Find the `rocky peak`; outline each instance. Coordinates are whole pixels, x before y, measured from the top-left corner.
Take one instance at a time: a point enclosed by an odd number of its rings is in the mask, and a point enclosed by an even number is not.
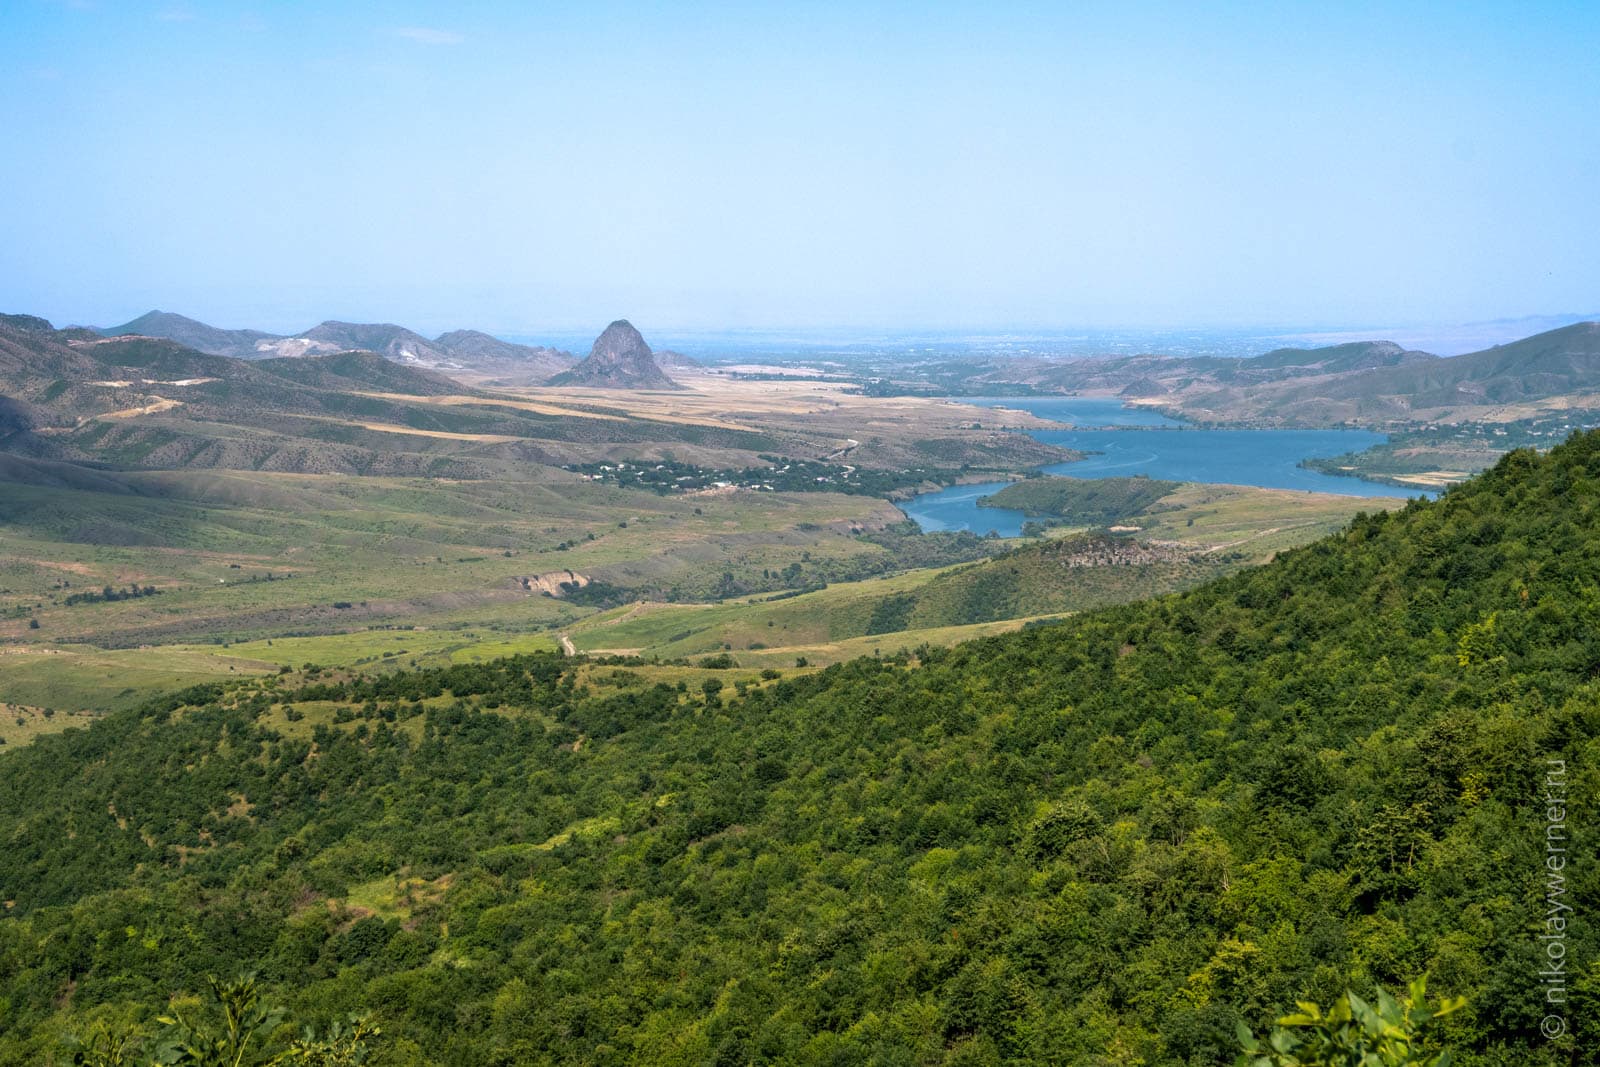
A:
[[[554,385],[572,384],[612,388],[665,389],[681,388],[656,364],[653,352],[637,329],[625,319],[619,319],[608,325],[595,341],[588,356],[571,370],[552,379]]]

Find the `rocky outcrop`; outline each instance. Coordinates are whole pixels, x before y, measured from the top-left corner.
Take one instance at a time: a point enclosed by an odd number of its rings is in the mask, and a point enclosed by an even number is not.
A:
[[[572,369],[551,379],[550,385],[574,385],[605,388],[645,389],[681,389],[656,363],[653,352],[637,330],[627,320],[617,320],[609,325],[594,343],[588,356]]]
[[[570,570],[557,570],[534,576],[518,576],[512,580],[524,592],[548,595],[555,598],[559,598],[576,589],[580,589],[590,584],[592,578]]]

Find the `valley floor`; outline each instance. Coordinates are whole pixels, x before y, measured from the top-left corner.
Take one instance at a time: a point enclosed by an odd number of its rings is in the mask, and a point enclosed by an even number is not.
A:
[[[371,672],[437,666],[571,646],[578,652],[684,662],[725,653],[745,668],[815,666],[930,644],[946,645],[1099,606],[1177,589],[1246,566],[1336,529],[1357,512],[1393,507],[1398,501],[1183,484],[1134,521],[1124,538],[1173,545],[1173,559],[1127,567],[1061,570],[1077,528],[1053,527],[1047,537],[1002,541],[904,532],[893,506],[871,497],[743,492],[668,496],[581,483],[478,483],[229,472],[155,472],[120,476],[118,487],[9,484],[0,531],[0,699],[17,709],[0,722],[0,739],[14,744],[188,685],[318,666]],[[571,573],[594,581],[608,597],[552,596],[525,588],[524,578],[548,575],[552,587]]]

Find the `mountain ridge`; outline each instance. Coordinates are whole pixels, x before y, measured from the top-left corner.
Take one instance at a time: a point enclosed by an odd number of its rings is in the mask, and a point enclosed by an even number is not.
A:
[[[617,418],[576,409],[546,410],[517,396],[492,394],[426,366],[364,351],[333,351],[318,355],[246,359],[202,353],[170,339],[139,335],[106,337],[88,330],[54,330],[37,317],[10,317],[0,321],[0,452],[126,469],[242,469],[307,473],[380,474],[468,479],[549,477],[549,468],[587,460],[606,449],[680,448],[680,454],[721,464],[753,462],[759,455],[783,452],[791,434]]]
[[[481,331],[470,329],[461,329],[440,334],[433,342],[473,369],[539,382],[572,367],[578,361],[571,353],[553,347],[525,345],[507,341]]]
[[[252,329],[222,329],[179,314],[157,310],[152,310],[120,326],[96,330],[106,337],[130,334],[168,338],[207,354],[252,358],[260,342],[278,339],[279,335]]]
[[[1532,403],[1567,395],[1600,394],[1600,322],[1579,322],[1471,353],[1442,357],[1383,340],[1355,341],[1317,347],[1286,347],[1245,358],[1136,356],[1056,361],[1035,358],[1010,361],[970,372],[970,381],[989,387],[1011,382],[1049,391],[1120,395],[1196,421],[1275,425],[1387,425],[1462,417],[1498,405]],[[132,333],[170,338],[202,352],[250,359],[323,354],[352,349],[372,350],[398,362],[449,372],[468,371],[513,384],[578,384],[607,388],[679,389],[668,371],[696,366],[695,361],[670,350],[651,353],[654,370],[638,354],[650,349],[641,336],[591,362],[595,349],[581,363],[558,349],[507,342],[478,330],[449,331],[432,340],[396,324],[327,321],[291,337],[254,330],[222,330],[175,313],[152,311],[119,327],[96,330],[101,337]],[[25,315],[36,333],[44,321]]]
[[[1471,353],[1442,357],[1385,341],[1351,342],[1316,348],[1285,348],[1246,358],[1138,356],[1057,361],[1035,358],[1015,360],[967,373],[966,384],[990,390],[1011,383],[1051,392],[1127,396],[1189,421],[1267,426],[1361,425],[1382,428],[1401,423],[1473,418],[1498,405],[1539,402],[1565,396],[1600,395],[1600,323],[1584,321]]]
[[[252,329],[222,329],[177,313],[153,310],[117,327],[94,328],[94,333],[107,338],[131,335],[166,338],[203,353],[245,359],[295,358],[359,350],[376,352],[394,361],[440,370],[467,370],[514,375],[532,385],[572,366],[577,360],[569,353],[553,347],[516,344],[477,330],[454,330],[431,339],[394,323],[360,323],[329,319],[296,334],[281,334]],[[54,329],[44,320],[39,320],[45,330]],[[35,319],[31,316],[12,316],[19,319]]]
[[[421,335],[404,327],[390,323],[353,323],[336,320],[327,320],[296,336],[301,339],[334,346],[338,350],[375,352],[396,362],[435,368],[455,365],[452,355]]]

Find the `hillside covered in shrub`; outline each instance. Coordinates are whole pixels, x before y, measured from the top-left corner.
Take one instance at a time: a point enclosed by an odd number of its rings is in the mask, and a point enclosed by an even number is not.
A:
[[[1324,1002],[1429,975],[1429,991],[1469,1001],[1442,1029],[1459,1065],[1580,1064],[1600,1042],[1600,968],[1573,963],[1563,1039],[1543,1039],[1549,776],[1559,768],[1573,819],[1562,891],[1579,916],[1564,933],[1568,960],[1596,960],[1594,819],[1600,708],[1600,433],[1540,455],[1522,450],[1438,500],[1355,520],[1345,532],[1194,590],[912,658],[858,660],[809,676],[690,688],[547,655],[381,677],[290,678],[189,691],[0,757],[0,1063],[47,1063],[65,1035],[100,1019],[135,1034],[211,975],[250,971],[302,1020],[373,1012],[395,1063],[772,1063],[1216,1065],[1233,1061],[1238,1021],[1260,1030],[1302,998]]]

